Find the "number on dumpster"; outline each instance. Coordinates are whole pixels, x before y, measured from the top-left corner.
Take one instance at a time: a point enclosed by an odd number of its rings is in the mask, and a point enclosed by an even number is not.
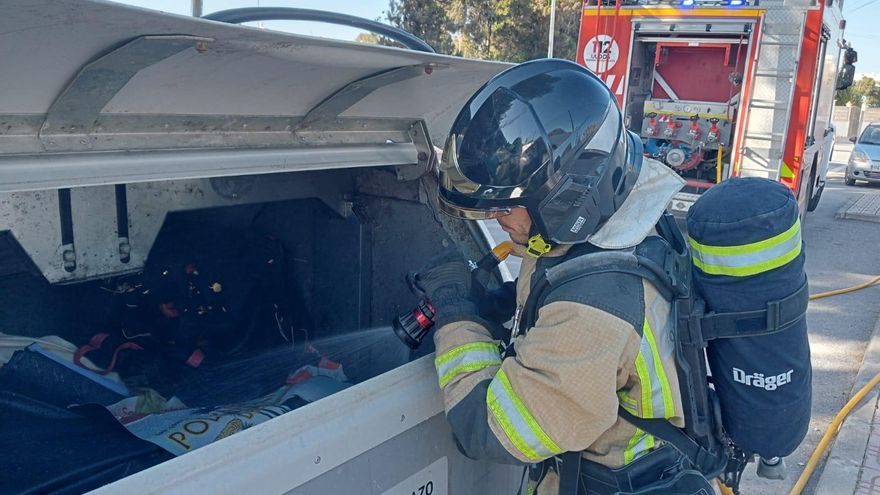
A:
[[[393,487],[382,493],[382,495],[448,495],[448,462],[446,457],[441,457],[416,473],[401,481]]]
[[[434,486],[432,481],[428,481],[428,482],[412,492],[412,495],[433,495]]]

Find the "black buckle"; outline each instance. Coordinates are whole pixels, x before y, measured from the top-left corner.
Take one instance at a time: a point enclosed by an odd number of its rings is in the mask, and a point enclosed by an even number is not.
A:
[[[705,346],[702,324],[705,314],[705,303],[698,299],[692,300],[688,297],[678,297],[673,302],[674,321],[679,322],[678,327],[679,334],[677,336],[680,342],[685,345],[697,345],[701,347]]]
[[[766,329],[770,331],[776,330],[780,328],[780,309],[781,303],[785,300],[775,300],[767,303],[766,316]]]

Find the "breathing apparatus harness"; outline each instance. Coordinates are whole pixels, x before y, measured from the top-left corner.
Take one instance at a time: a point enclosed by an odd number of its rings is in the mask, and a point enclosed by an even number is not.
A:
[[[669,485],[670,476],[680,478],[683,472],[693,483],[703,482],[696,492],[708,486],[703,478],[690,476],[698,472],[709,479],[722,474],[722,480],[734,489],[752,453],[733,445],[734,427],[723,432],[720,402],[709,384],[706,350],[722,347],[723,339],[767,336],[802,324],[808,298],[806,284],[780,300],[760,300],[755,311],[707,312],[704,299],[695,295],[693,267],[687,243],[670,215],[663,216],[655,227],[660,237],[652,237],[633,249],[590,252],[588,241],[622,206],[633,189],[643,167],[642,140],[626,129],[614,95],[596,75],[575,63],[549,59],[527,62],[498,73],[469,99],[453,123],[439,166],[439,207],[445,213],[463,220],[488,220],[509,214],[513,208],[526,208],[534,225],[527,246],[527,255],[540,258],[558,244],[575,246],[551,268],[533,274],[531,294],[514,330],[522,332],[534,326],[538,310],[555,286],[598,273],[628,273],[650,281],[672,305],[677,368],[685,411],[685,426],[682,430],[663,419],[641,419],[621,410],[621,417],[676,449],[683,457],[678,474],[661,469],[662,486],[652,483],[629,465],[615,471],[585,461],[587,477],[610,480],[605,492],[588,487],[587,493],[693,494],[693,484]],[[428,302],[396,321],[395,330],[409,345],[422,339],[432,323],[433,307]],[[579,493],[581,453],[563,455],[562,495]],[[648,454],[630,464],[645,467]],[[726,386],[725,377],[717,376],[714,383]]]
[[[575,280],[602,273],[624,273],[634,275],[649,281],[672,304],[675,352],[682,402],[685,408],[685,428],[678,428],[667,420],[641,418],[622,408],[618,410],[619,416],[636,427],[664,441],[686,458],[682,470],[695,470],[707,479],[718,477],[737,494],[741,474],[754,455],[737,447],[723,431],[720,405],[707,375],[705,351],[708,340],[770,335],[785,330],[800,320],[806,313],[808,298],[807,283],[786,298],[769,302],[764,310],[707,314],[705,303],[693,293],[691,282],[691,261],[685,241],[672,216],[665,213],[656,226],[659,237],[654,237],[634,248],[625,250],[588,252],[584,255],[574,251],[567,259],[539,274],[524,308],[519,329],[526,330],[536,323],[538,310],[554,288]],[[638,487],[632,482],[645,476],[637,461],[616,470],[582,459],[581,451],[562,454],[562,467],[560,471],[560,495],[576,495],[583,476],[589,480],[598,478],[615,480],[620,491],[635,493],[677,493],[651,487]],[[740,322],[751,322],[763,318],[764,328],[743,330]],[[594,488],[588,486],[588,494],[605,492],[589,491]]]

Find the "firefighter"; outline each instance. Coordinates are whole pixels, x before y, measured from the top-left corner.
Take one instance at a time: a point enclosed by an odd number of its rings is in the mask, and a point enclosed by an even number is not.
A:
[[[619,406],[640,417],[663,418],[683,427],[683,412],[670,333],[670,305],[653,286],[636,276],[619,273],[598,274],[558,286],[539,304],[528,298],[535,279],[556,264],[590,252],[633,249],[655,233],[654,226],[684,181],[661,163],[643,157],[639,139],[625,128],[613,95],[595,75],[574,63],[547,59],[520,64],[499,74],[472,96],[454,122],[440,165],[439,205],[445,213],[463,219],[496,219],[516,244],[522,263],[516,287],[516,308],[509,345],[502,350],[502,326],[481,316],[467,265],[455,254],[442,255],[416,279],[437,311],[436,365],[447,416],[461,451],[475,459],[534,466],[531,484],[541,477],[536,493],[602,494],[641,488],[660,478],[670,465],[683,466],[680,454],[618,417]],[[565,452],[581,452],[577,488],[558,482],[571,467],[557,462]],[[628,482],[614,481],[625,471]],[[524,321],[530,313],[537,315],[534,322]]]

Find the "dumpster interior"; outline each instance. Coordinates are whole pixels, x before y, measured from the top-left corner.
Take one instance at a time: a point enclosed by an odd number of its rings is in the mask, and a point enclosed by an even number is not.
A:
[[[344,202],[330,202],[301,191],[263,202],[258,194],[260,181],[279,182],[272,176],[261,176],[247,200],[193,187],[191,194],[215,197],[207,208],[168,210],[144,263],[121,272],[50,284],[15,229],[56,228],[43,218],[20,216],[0,237],[0,422],[17,426],[1,430],[0,452],[6,475],[0,483],[1,493],[80,493],[183,454],[387,372],[433,350],[430,337],[418,351],[409,351],[389,328],[393,317],[418,303],[405,281],[406,272],[422,267],[452,235],[471,236],[461,224],[444,227],[427,197],[431,178],[400,183],[387,169],[301,173],[290,180],[329,177],[341,187]],[[137,203],[137,188],[147,185],[129,185],[128,217],[132,230],[149,205]],[[33,200],[33,195],[2,194],[4,208]],[[73,190],[74,197],[87,198],[96,187]],[[74,243],[84,260],[90,247]],[[73,233],[84,228],[75,222]]]

